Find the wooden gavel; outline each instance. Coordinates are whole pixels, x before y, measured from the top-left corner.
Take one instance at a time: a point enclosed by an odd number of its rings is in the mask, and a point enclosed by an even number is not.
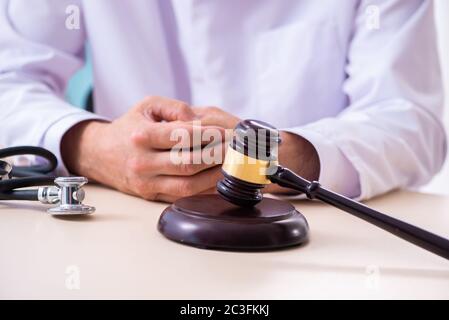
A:
[[[226,200],[238,206],[245,207],[252,207],[264,199],[261,190],[266,185],[272,183],[304,193],[310,199],[317,199],[349,213],[422,248],[449,260],[449,240],[370,208],[365,205],[322,187],[318,181],[309,181],[299,176],[290,170],[279,165],[277,159],[277,145],[281,142],[278,130],[274,127],[264,122],[252,120],[244,120],[237,125],[233,139],[230,143],[222,169],[225,178],[217,183],[217,189],[220,195]]]

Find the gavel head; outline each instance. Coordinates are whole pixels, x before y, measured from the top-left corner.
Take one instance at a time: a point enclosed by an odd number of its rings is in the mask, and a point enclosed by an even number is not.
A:
[[[270,184],[269,175],[274,173],[278,164],[277,159],[278,146],[281,141],[279,131],[271,125],[260,121],[252,120],[244,120],[239,123],[235,129],[232,141],[230,142],[222,168],[224,179],[217,183],[217,189],[220,195],[226,200],[239,206],[245,206],[250,207],[254,206],[262,200],[263,196],[261,190],[264,186]]]

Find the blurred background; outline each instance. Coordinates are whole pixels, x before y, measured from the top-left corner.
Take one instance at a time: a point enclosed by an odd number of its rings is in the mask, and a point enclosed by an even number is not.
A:
[[[447,132],[449,128],[449,0],[435,0],[435,11],[441,62],[445,81],[446,101],[444,120]],[[68,87],[67,94],[67,99],[73,104],[80,107],[84,107],[86,103],[89,94],[92,87],[92,70],[89,61],[89,53],[86,66],[74,76]],[[428,185],[421,188],[420,190],[425,192],[445,194],[449,194],[449,159],[443,169]]]

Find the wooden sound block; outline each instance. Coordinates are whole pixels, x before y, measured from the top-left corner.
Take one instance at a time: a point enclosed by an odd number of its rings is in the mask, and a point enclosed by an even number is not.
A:
[[[242,251],[263,250],[271,250],[303,244],[308,240],[309,228],[305,217],[294,208],[289,202],[267,198],[254,207],[250,208],[239,207],[224,200],[218,195],[198,195],[177,200],[175,203],[166,208],[159,219],[158,230],[169,239],[181,243],[201,248]]]

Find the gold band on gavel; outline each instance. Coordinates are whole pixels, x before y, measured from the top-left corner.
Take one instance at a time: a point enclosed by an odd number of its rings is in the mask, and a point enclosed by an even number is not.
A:
[[[257,184],[265,184],[263,185],[271,184],[271,182],[267,177],[267,172],[268,168],[274,165],[277,165],[277,161],[271,161],[261,160],[249,157],[235,150],[231,147],[228,148],[222,168],[222,170],[231,176],[243,181],[252,183]]]

